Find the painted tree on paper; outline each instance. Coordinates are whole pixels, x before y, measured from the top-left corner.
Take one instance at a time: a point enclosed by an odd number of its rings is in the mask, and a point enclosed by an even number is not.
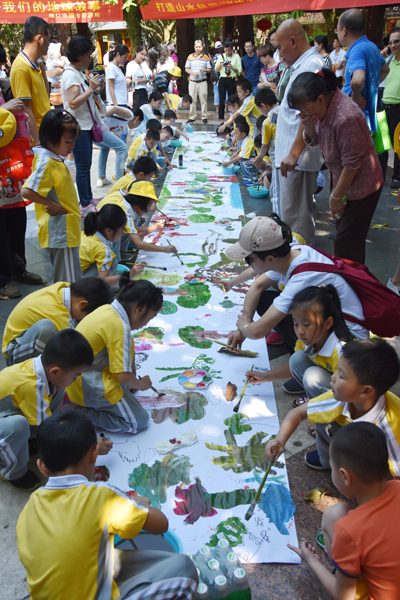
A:
[[[205,396],[197,392],[181,392],[172,388],[162,390],[170,396],[175,396],[176,400],[180,403],[179,407],[173,407],[163,408],[159,410],[154,408],[151,412],[151,417],[154,423],[159,424],[165,422],[168,418],[174,423],[179,425],[187,422],[190,420],[195,420],[195,421],[203,419],[206,413],[205,406],[208,406],[208,401]]]
[[[208,517],[216,515],[217,511],[212,508],[210,495],[202,485],[200,479],[196,477],[195,483],[184,489],[178,486],[175,490],[175,497],[180,500],[179,503],[176,499],[176,505],[173,512],[178,515],[187,515],[184,521],[188,524],[193,524],[201,517]]]
[[[216,547],[218,543],[222,536],[229,541],[230,546],[233,547],[243,544],[243,538],[242,536],[246,534],[247,530],[243,522],[237,517],[231,517],[226,520],[218,524],[216,530],[216,534],[211,535],[210,541],[206,544],[212,547]]]

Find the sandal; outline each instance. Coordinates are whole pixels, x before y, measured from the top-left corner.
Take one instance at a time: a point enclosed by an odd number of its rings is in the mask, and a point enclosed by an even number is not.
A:
[[[304,404],[309,402],[309,398],[305,396],[302,396],[295,399],[292,404],[294,408],[296,408]]]
[[[307,432],[311,437],[316,438],[315,425],[312,423],[310,423],[307,428]],[[311,429],[312,428],[314,429]]]

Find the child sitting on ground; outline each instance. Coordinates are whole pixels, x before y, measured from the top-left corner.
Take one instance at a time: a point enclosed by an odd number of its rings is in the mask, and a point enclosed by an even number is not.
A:
[[[397,381],[400,374],[400,364],[395,350],[382,338],[352,340],[343,346],[337,370],[331,377],[331,390],[290,411],[283,421],[276,437],[266,445],[266,452],[269,458],[282,453],[287,441],[297,428],[301,421],[307,419],[316,426],[317,449],[305,454],[305,463],[311,468],[318,470],[329,470],[329,445],[337,430],[349,423],[360,420],[374,423],[383,430],[388,441],[389,449],[389,467],[394,476],[400,476],[400,433],[398,416],[400,412],[400,398],[388,391]]]
[[[306,397],[296,398],[293,403],[294,407],[300,406],[310,399],[321,395],[330,390],[331,375],[337,371],[339,358],[344,344],[353,339],[342,314],[340,300],[336,290],[331,284],[323,287],[310,286],[299,292],[294,296],[290,309],[292,315],[295,332],[298,338],[295,348],[295,353],[290,356],[288,364],[273,370],[265,372],[250,371],[246,372],[246,376],[250,377],[249,383],[270,382],[289,378],[293,376],[306,393]]]
[[[155,174],[157,170],[157,166],[153,158],[147,156],[143,156],[137,160],[133,159],[127,162],[126,167],[127,173],[117,181],[113,185],[108,195],[121,190],[126,190],[133,181],[138,180],[142,180],[149,181]]]
[[[114,547],[114,534],[126,539],[134,538],[143,529],[152,534],[164,534],[168,529],[168,520],[162,512],[151,506],[148,498],[137,496],[133,498],[116,488],[92,480],[98,453],[95,430],[88,417],[75,411],[64,411],[43,422],[38,431],[38,468],[49,479],[46,485],[30,498],[17,522],[17,536],[19,556],[27,572],[28,591],[31,599],[54,598],[61,600],[105,598],[133,599],[144,598],[176,598],[190,600],[194,597],[198,580],[195,565],[187,555],[151,550],[119,550]]]
[[[136,375],[134,348],[134,342],[131,332],[144,327],[157,315],[162,306],[163,300],[162,289],[145,280],[131,281],[128,273],[124,273],[120,278],[120,290],[118,298],[109,305],[102,307],[90,315],[89,321],[80,323],[76,330],[84,335],[91,345],[94,355],[94,364],[66,389],[70,401],[79,406],[96,425],[110,431],[136,434],[147,425],[150,416],[135,398],[132,391],[149,389],[152,384],[149,375],[139,379]]]
[[[235,124],[235,128],[233,135],[240,147],[232,156],[230,160],[222,162],[222,166],[226,168],[231,165],[235,164],[239,162],[242,169],[247,173],[246,162],[255,154],[254,149],[254,139],[249,136],[249,126],[247,122],[240,122]]]
[[[46,249],[52,266],[52,282],[67,281],[71,283],[82,277],[79,256],[79,251],[81,224],[81,216],[79,203],[73,180],[63,161],[71,152],[80,129],[78,122],[70,113],[61,109],[47,111],[42,121],[39,131],[40,146],[34,148],[35,156],[32,167],[32,173],[23,186],[22,195],[24,199],[34,202],[37,222],[39,227],[38,237],[41,247]]]
[[[154,119],[155,116],[154,111],[159,109],[162,104],[163,100],[163,95],[157,91],[153,91],[149,97],[149,102],[140,106],[140,108],[143,114],[144,118],[139,128],[136,129],[137,132],[143,133],[146,129],[147,123],[150,119]]]
[[[146,132],[145,136],[142,143],[138,147],[136,151],[136,149],[132,151],[132,158],[137,159],[143,156],[148,156],[156,160],[157,158],[157,146],[160,141],[160,132],[153,129]],[[160,169],[160,168],[157,164],[157,168]]]
[[[241,104],[240,108],[232,114],[232,116],[222,125],[220,127],[218,131],[223,132],[225,128],[230,126],[235,120],[240,115],[246,118],[246,120],[249,126],[249,136],[253,138],[256,133],[256,124],[257,118],[261,115],[259,108],[255,105],[251,82],[247,79],[243,79],[237,83],[237,94]]]
[[[49,339],[56,333],[61,330],[73,327],[88,314],[104,304],[109,304],[114,299],[114,295],[109,285],[103,280],[92,277],[86,279],[82,279],[72,284],[60,282],[46,287],[30,294],[21,300],[12,311],[7,320],[4,330],[2,348],[8,366],[34,358],[42,354]]]
[[[151,130],[156,130],[161,132],[162,126],[160,122],[157,118],[154,117],[147,122],[145,127],[145,131],[139,135],[133,140],[129,149],[128,154],[127,160],[133,160],[136,155],[139,148],[143,143],[147,132]]]
[[[380,598],[386,600],[398,600],[400,596],[400,557],[396,550],[400,534],[400,523],[398,517],[398,510],[400,503],[400,484],[399,480],[391,481],[388,466],[388,447],[386,435],[374,423],[362,422],[352,423],[336,432],[331,442],[329,452],[333,483],[344,496],[357,501],[358,507],[352,511],[345,502],[339,502],[327,508],[322,518],[322,527],[325,549],[337,571],[335,576],[320,562],[315,549],[308,541],[302,541],[299,549],[289,545],[307,564],[333,598]]]
[[[170,126],[173,132],[173,137],[181,136],[182,135],[187,141],[191,141],[187,134],[179,129],[175,126],[176,115],[175,111],[171,109],[167,109],[164,114],[164,117],[162,122],[162,126],[164,127],[166,126]]]
[[[109,285],[118,289],[119,275],[116,275],[118,265],[118,261],[116,256],[112,250],[112,244],[118,241],[122,237],[127,221],[126,213],[120,206],[112,204],[107,204],[100,210],[89,214],[85,217],[84,230],[81,235],[80,256],[83,278],[97,276],[106,281]],[[137,263],[130,268],[130,278],[133,279],[144,269],[142,263]]]
[[[29,453],[28,441],[31,435],[31,426],[36,426],[60,408],[64,394],[64,388],[71,384],[93,361],[93,352],[87,340],[77,331],[71,329],[58,332],[48,341],[42,355],[19,364],[4,368],[0,373],[0,479],[7,481],[16,489],[27,491],[35,490],[40,484],[40,480],[34,472],[28,469]],[[106,454],[112,446],[112,442],[103,445]]]

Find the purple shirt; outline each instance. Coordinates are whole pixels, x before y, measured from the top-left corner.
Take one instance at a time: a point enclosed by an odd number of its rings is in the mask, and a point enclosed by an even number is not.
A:
[[[379,162],[365,115],[349,96],[338,89],[334,95],[323,120],[317,122],[314,138],[310,145],[319,145],[326,165],[331,173],[333,186],[337,184],[343,168],[358,171],[350,187],[347,191],[348,200],[356,200],[364,198],[383,186],[383,178],[382,169]]]

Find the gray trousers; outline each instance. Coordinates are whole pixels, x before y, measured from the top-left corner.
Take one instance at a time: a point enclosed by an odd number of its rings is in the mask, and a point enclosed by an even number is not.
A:
[[[93,262],[82,274],[82,278],[92,277],[96,277],[98,276],[98,272],[97,265]],[[109,276],[115,275],[118,267],[118,260],[115,256],[111,265],[110,269]]]
[[[272,212],[276,213],[281,219],[280,196],[280,189],[279,182],[280,182],[279,175],[279,169],[273,168],[272,171],[271,183],[270,192],[270,196],[272,207]]]
[[[155,550],[122,550],[114,549],[114,579],[118,586],[121,600],[165,600],[192,600],[195,596],[198,580],[197,570],[192,560],[185,555]]]
[[[291,228],[292,232],[300,234],[305,240],[307,244],[314,245],[315,230],[316,204],[314,197],[314,193],[316,189],[316,182],[318,175],[318,171],[305,171],[295,170],[288,173],[286,178],[279,173],[281,219]]]
[[[128,248],[131,241],[129,234],[123,234],[121,238],[117,241],[112,243],[112,249],[113,251],[116,255],[117,261],[120,262],[121,260],[121,252],[125,252],[124,253],[128,252]]]
[[[79,405],[74,406],[75,410],[82,410],[90,419],[95,425],[111,432],[125,432],[135,434],[147,426],[149,420],[149,416],[147,412],[135,398],[133,394],[125,385],[121,384],[124,394],[122,398],[115,404],[110,404],[107,400],[107,408],[104,402],[101,408],[97,408],[88,406],[84,407]]]
[[[332,438],[336,432],[341,426],[336,422],[326,424],[315,424],[316,437],[317,443],[317,448],[321,464],[325,467],[330,467],[329,456],[329,448]]]
[[[49,340],[57,331],[53,322],[49,319],[41,319],[24,332],[17,338],[11,341],[5,351],[7,355],[7,366],[23,362],[29,359],[34,358],[42,354],[46,345]]]
[[[79,256],[79,247],[75,247],[73,248],[47,248],[49,259],[52,265],[53,271],[52,283],[63,282],[67,282],[72,283],[82,278],[81,266]]]
[[[303,350],[299,350],[290,356],[289,365],[292,375],[297,381],[301,385],[303,386],[309,399],[314,398],[330,390],[331,373],[321,367],[317,366],[306,354]]]

